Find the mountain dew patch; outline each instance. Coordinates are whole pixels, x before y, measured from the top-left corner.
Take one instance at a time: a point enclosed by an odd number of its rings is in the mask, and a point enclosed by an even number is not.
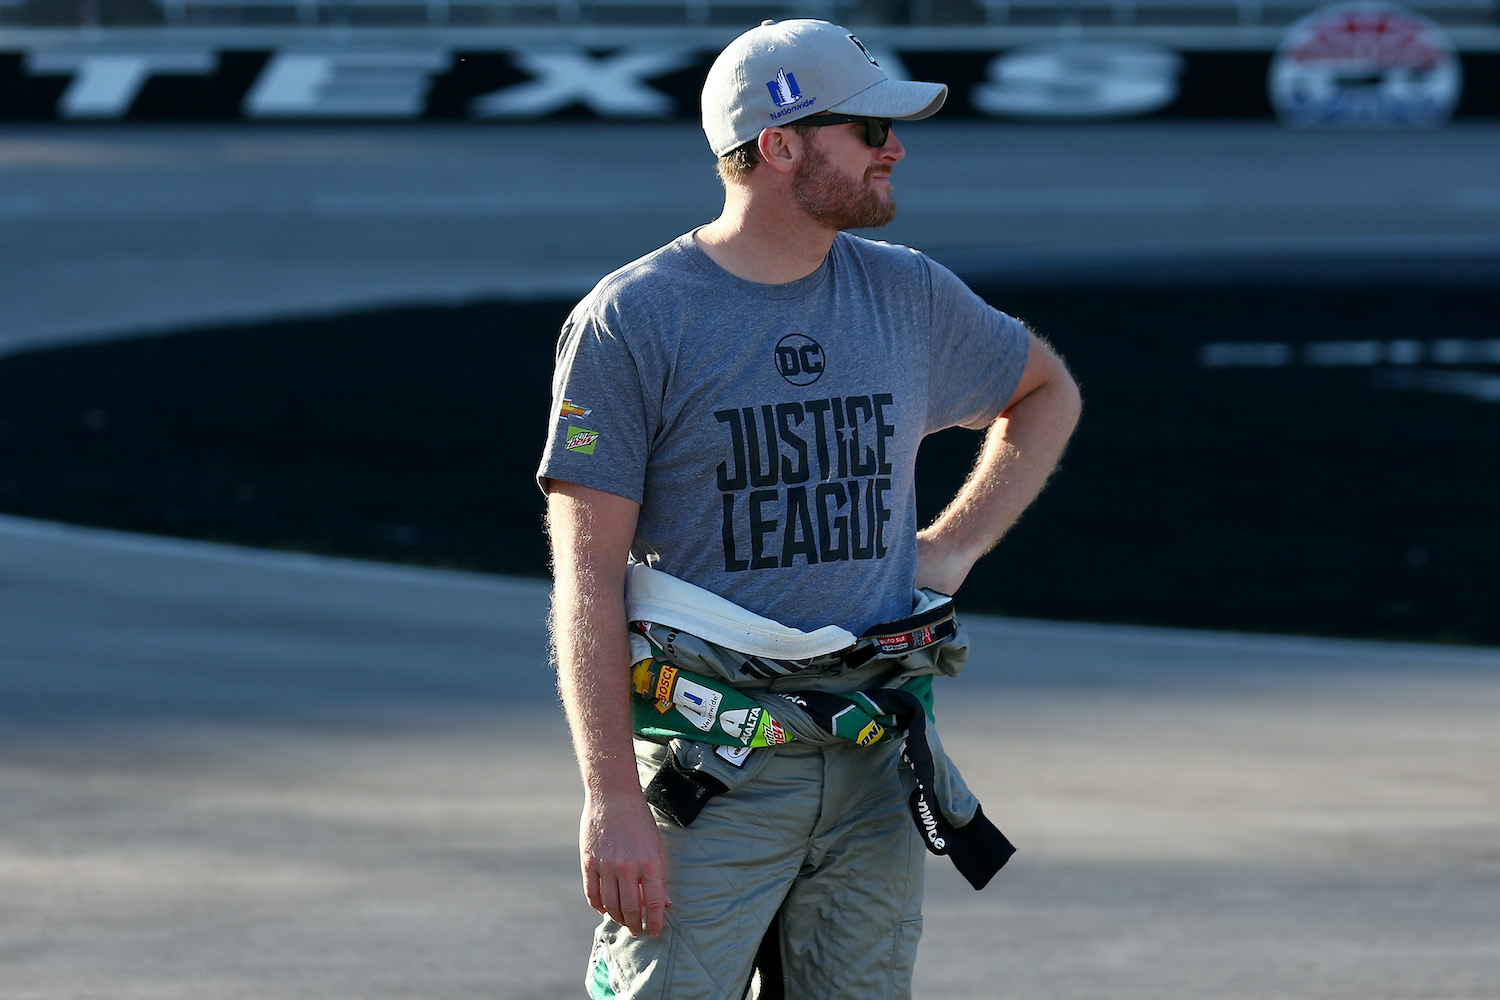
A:
[[[567,430],[565,441],[565,447],[567,451],[583,454],[593,454],[599,436],[598,432],[576,427],[570,425]]]

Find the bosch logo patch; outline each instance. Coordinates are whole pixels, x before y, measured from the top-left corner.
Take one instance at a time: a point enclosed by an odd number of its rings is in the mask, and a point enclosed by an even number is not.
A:
[[[674,667],[663,665],[661,669],[653,695],[656,705],[657,711],[664,714],[672,708],[672,689],[679,670]]]

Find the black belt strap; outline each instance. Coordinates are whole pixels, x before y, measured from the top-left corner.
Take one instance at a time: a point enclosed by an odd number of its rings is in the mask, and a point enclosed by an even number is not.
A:
[[[964,826],[955,826],[939,804],[935,792],[937,785],[934,758],[926,735],[927,717],[921,702],[911,693],[893,688],[861,694],[895,722],[895,727],[906,733],[901,755],[915,776],[916,786],[907,802],[914,822],[929,853],[948,857],[974,889],[983,889],[1017,849],[977,807],[974,817]],[[710,799],[728,790],[725,783],[708,773],[683,767],[675,752],[668,751],[663,764],[644,790],[647,801],[680,826],[690,826]],[[822,692],[799,692],[798,699],[809,714],[832,732],[832,716],[849,707],[849,698]]]
[[[862,692],[863,696],[895,719],[895,726],[906,734],[901,754],[916,778],[916,784],[908,803],[915,824],[929,853],[948,857],[975,890],[982,889],[1015,853],[1016,847],[977,809],[970,823],[956,827],[938,803],[935,792],[937,782],[933,755],[926,735],[927,717],[921,702],[911,693],[897,689]],[[839,710],[849,702],[839,696],[803,691],[799,696],[807,702],[808,710],[815,715]]]
[[[681,827],[686,827],[693,822],[710,799],[727,791],[727,785],[717,778],[703,771],[684,768],[679,761],[675,752],[669,749],[662,765],[645,789],[645,800]]]
[[[861,636],[856,646],[842,657],[846,669],[857,669],[878,655],[898,655],[911,652],[953,637],[957,630],[954,607],[950,602],[909,617],[873,626]]]

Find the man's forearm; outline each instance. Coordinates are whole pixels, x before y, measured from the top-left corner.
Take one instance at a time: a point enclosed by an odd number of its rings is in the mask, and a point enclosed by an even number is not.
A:
[[[596,910],[605,913],[635,934],[660,935],[669,901],[665,890],[662,842],[638,781],[633,748],[629,683],[629,655],[624,597],[626,564],[640,508],[633,502],[604,492],[555,481],[549,491],[548,512],[554,562],[553,634],[559,673],[559,688],[571,728],[586,796],[580,823],[580,865],[585,895]]]
[[[1050,378],[1017,400],[990,426],[977,463],[955,498],[930,526],[919,533],[919,585],[953,593],[979,558],[994,547],[1038,495],[1056,467],[1081,413],[1081,400],[1076,384],[1057,360],[1048,353],[1047,363],[1056,367]]]
[[[554,600],[554,620],[559,690],[571,730],[582,779],[589,792],[595,793],[617,785],[631,786],[636,782],[628,690],[628,654],[623,607],[616,609],[607,601],[590,600],[583,589],[565,588],[560,577]]]
[[[553,496],[549,511],[554,547],[553,635],[557,661],[559,690],[571,730],[583,782],[591,794],[617,787],[638,788],[632,744],[629,691],[629,657],[624,604],[624,557],[595,544],[601,533],[597,511],[568,497]]]

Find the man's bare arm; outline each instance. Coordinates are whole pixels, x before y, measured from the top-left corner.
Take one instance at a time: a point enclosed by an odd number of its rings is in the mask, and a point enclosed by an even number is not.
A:
[[[987,431],[980,457],[959,493],[933,524],[918,533],[918,585],[951,594],[957,591],[978,559],[993,548],[1040,492],[1060,458],[1081,411],[1081,398],[1076,384],[1056,355],[1033,335],[1021,381],[1005,409]]]
[[[555,578],[552,626],[560,692],[571,729],[586,794],[580,825],[580,861],[585,893],[591,905],[636,933],[660,934],[667,900],[663,850],[658,830],[639,783],[632,743],[629,692],[629,659],[624,598],[626,563],[638,519],[639,505],[619,496],[553,479],[548,485],[548,522]]]

